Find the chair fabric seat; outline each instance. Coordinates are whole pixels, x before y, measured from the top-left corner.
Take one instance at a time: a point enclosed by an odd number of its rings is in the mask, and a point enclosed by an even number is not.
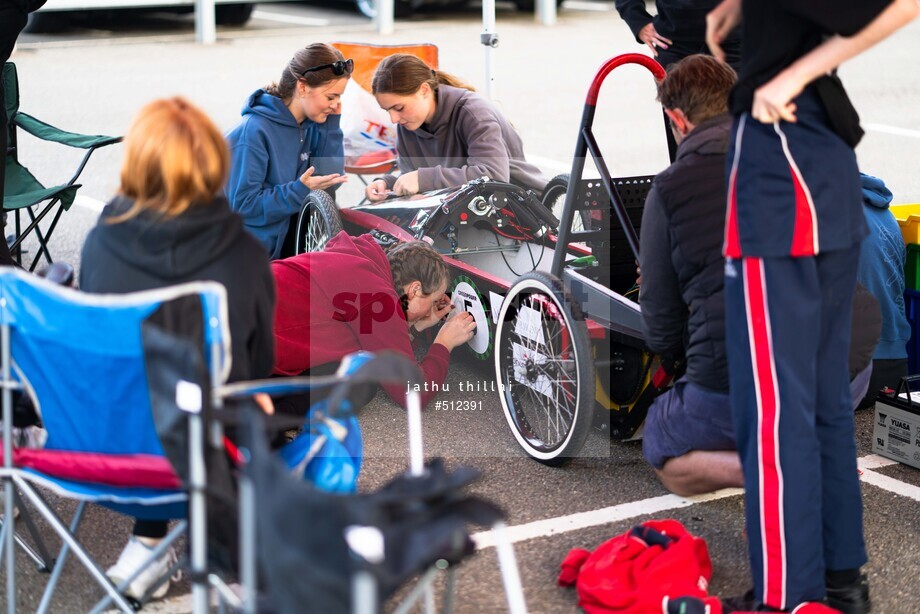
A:
[[[176,490],[181,487],[181,483],[172,466],[164,456],[144,454],[103,454],[99,453],[25,448],[14,449],[14,465],[21,467],[26,467],[48,476],[60,479],[117,487],[139,486],[154,490]]]
[[[8,157],[6,162],[5,173],[3,208],[7,210],[12,210],[30,207],[46,200],[57,197],[65,210],[70,208],[81,185],[75,184],[70,186],[62,185],[47,188],[36,179],[28,169]]]
[[[101,504],[127,515],[147,519],[163,519],[182,518],[187,515],[187,493],[183,491],[135,487],[118,488],[108,485],[74,481],[55,477],[30,468],[21,468],[21,475],[28,481],[45,488],[62,497]]]

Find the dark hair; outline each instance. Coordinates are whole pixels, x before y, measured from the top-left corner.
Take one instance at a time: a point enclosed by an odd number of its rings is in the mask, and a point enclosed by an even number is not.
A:
[[[394,284],[397,294],[401,296],[404,292],[404,286],[414,281],[420,281],[422,293],[429,295],[436,291],[441,285],[449,281],[449,268],[439,253],[427,243],[422,241],[412,241],[397,244],[388,249],[386,253],[392,274]]]
[[[694,125],[728,111],[728,93],[738,79],[733,69],[727,64],[708,55],[696,54],[686,57],[668,67],[666,76],[658,85],[658,100],[667,109],[680,109]]]
[[[335,75],[331,67],[326,69],[303,74],[309,68],[329,64],[345,59],[340,51],[324,43],[315,43],[297,51],[283,71],[281,77],[277,83],[274,82],[264,88],[265,92],[285,100],[291,99],[298,81],[303,81],[307,86],[314,88],[331,81],[349,77],[349,74]]]
[[[476,89],[451,74],[430,68],[423,60],[413,55],[407,54],[394,54],[383,59],[378,66],[374,74],[372,82],[372,94],[385,93],[406,96],[415,94],[423,83],[428,83],[432,91],[436,91],[438,86],[442,84],[472,91]]]

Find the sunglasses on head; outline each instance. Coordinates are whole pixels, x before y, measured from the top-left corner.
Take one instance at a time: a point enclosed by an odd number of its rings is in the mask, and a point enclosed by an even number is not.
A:
[[[346,60],[340,60],[333,63],[321,65],[309,68],[300,73],[303,78],[308,73],[330,68],[335,76],[340,76],[353,73],[354,63],[353,59],[348,59]]]

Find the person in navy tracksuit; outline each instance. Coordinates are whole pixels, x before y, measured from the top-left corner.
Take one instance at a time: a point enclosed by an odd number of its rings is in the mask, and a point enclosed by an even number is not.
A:
[[[917,0],[726,0],[709,15],[707,37],[715,56],[720,57],[719,41],[741,21],[743,48],[739,81],[731,95],[730,108],[735,117],[728,159],[728,204],[725,232],[726,326],[734,429],[745,475],[748,537],[756,600],[773,610],[794,610],[799,604],[827,599],[829,605],[848,613],[870,611],[868,584],[859,569],[867,560],[862,531],[862,505],[857,472],[854,427],[847,371],[850,314],[861,240],[866,232],[854,146],[861,135],[857,117],[840,83],[827,72],[880,40],[917,15]]]

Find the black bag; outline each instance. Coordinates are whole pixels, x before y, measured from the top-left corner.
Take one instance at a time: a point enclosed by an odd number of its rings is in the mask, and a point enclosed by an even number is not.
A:
[[[861,127],[858,113],[850,100],[840,79],[834,71],[815,80],[812,84],[824,107],[831,127],[838,136],[852,148],[856,147],[865,133]]]

